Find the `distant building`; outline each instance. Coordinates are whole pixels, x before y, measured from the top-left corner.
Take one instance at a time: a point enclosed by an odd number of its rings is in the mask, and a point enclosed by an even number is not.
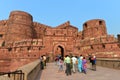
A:
[[[51,61],[53,61],[55,57],[55,56],[60,55],[63,57],[68,54],[69,55],[78,55],[82,54],[87,56],[88,54],[95,53],[97,57],[120,57],[120,35],[118,35],[118,38],[116,38],[112,35],[108,35],[107,32],[105,21],[100,19],[96,19],[90,20],[84,23],[83,25],[83,29],[82,31],[78,31],[78,28],[70,24],[70,22],[68,21],[62,24],[55,27],[53,27],[36,22],[33,22],[33,17],[28,13],[21,11],[12,11],[10,14],[9,19],[7,20],[1,20],[0,23],[0,67],[0,71],[4,70],[4,71],[14,70],[19,67],[25,64],[35,60],[39,58],[40,56],[45,55],[50,58]],[[6,64],[3,63],[7,62],[6,63]]]

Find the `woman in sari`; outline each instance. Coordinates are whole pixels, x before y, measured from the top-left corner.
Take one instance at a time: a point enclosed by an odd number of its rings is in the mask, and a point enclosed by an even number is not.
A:
[[[78,71],[81,72],[82,72],[82,58],[83,60],[82,54],[78,59]]]

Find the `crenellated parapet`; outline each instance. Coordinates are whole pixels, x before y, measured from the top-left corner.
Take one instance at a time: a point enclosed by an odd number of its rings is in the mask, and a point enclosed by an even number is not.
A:
[[[52,27],[41,23],[35,22],[33,22],[33,26],[43,28],[52,28]]]
[[[79,44],[80,42],[80,46],[94,45],[101,44],[113,43],[117,43],[119,41],[115,38],[114,37],[113,35],[108,35],[104,36],[93,38],[86,39],[80,40]]]
[[[40,39],[44,37],[45,33],[47,28],[51,28],[51,26],[45,25],[37,22],[33,22],[33,26],[36,33],[35,33],[37,38],[39,39],[40,37]]]
[[[8,53],[12,52],[13,53],[20,52],[18,53],[25,52],[29,52],[40,51],[41,48],[43,48],[43,40],[41,39],[24,39],[20,41],[10,42],[8,43],[6,47],[8,49],[6,49]]]

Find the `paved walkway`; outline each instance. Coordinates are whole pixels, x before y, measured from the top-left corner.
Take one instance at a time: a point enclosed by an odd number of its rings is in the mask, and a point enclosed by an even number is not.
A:
[[[72,74],[71,76],[65,76],[67,75],[63,72],[58,72],[58,66],[57,66],[53,63],[48,63],[46,69],[42,70],[38,75],[37,79],[35,80],[120,80],[120,70],[111,69],[103,67],[98,67],[97,65],[97,71],[93,71],[89,69],[87,69],[87,74],[77,72]],[[64,68],[65,70],[65,67]]]

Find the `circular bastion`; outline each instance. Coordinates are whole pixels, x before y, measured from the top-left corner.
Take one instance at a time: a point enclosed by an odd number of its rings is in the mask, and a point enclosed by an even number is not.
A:
[[[83,36],[84,40],[86,38],[91,38],[103,36],[107,35],[106,25],[104,20],[100,19],[92,19],[94,20],[90,20],[84,23],[83,26]]]
[[[14,41],[18,41],[24,39],[29,39],[33,38],[33,28],[32,23],[33,25],[33,20],[32,16],[28,13],[21,11],[12,11],[10,14],[8,21],[8,30],[6,35],[6,39],[7,43],[9,40],[9,42]]]

